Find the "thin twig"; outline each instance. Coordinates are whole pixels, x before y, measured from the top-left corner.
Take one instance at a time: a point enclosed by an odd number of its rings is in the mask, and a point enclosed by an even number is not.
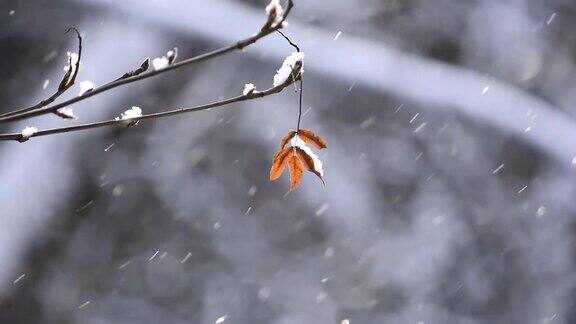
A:
[[[0,119],[1,118],[38,109],[46,106],[50,104],[56,100],[60,96],[70,88],[74,83],[79,70],[79,68],[82,52],[82,38],[79,32],[76,28],[72,27],[65,32],[65,35],[72,30],[76,33],[78,40],[78,60],[75,67],[73,67],[71,59],[69,59],[69,72],[66,73],[61,82],[56,92],[49,97],[30,107],[24,108],[19,110],[6,113],[0,115]],[[73,75],[68,75],[68,73],[72,73],[72,69],[74,69]]]
[[[299,81],[300,79],[300,83],[299,104],[299,111],[298,116],[296,133],[298,133],[300,129],[301,120],[302,114],[302,107],[303,87],[303,83],[302,72],[300,72]],[[292,42],[290,38],[285,35],[282,31],[278,30],[275,30],[280,34],[287,40],[290,45],[294,47],[297,51],[298,52],[300,52],[300,48],[293,42]],[[293,74],[293,78],[295,78],[294,76]]]
[[[235,50],[241,50],[250,45],[255,43],[262,38],[283,27],[281,22],[274,27],[268,28],[264,28],[254,35],[231,45],[178,62],[161,69],[152,71],[131,77],[122,79],[108,83],[82,95],[49,107],[44,107],[32,110],[28,110],[29,108],[23,109],[9,113],[9,116],[0,117],[0,123],[25,119],[54,112],[61,108],[68,106],[114,88],[145,79],[192,64],[211,59]],[[293,0],[288,0],[287,6],[282,18],[282,22],[286,20],[293,6]]]
[[[300,81],[299,106],[299,110],[298,115],[297,128],[296,132],[298,133],[300,129],[301,120],[302,114],[302,106],[303,88],[303,79],[301,74],[299,79]]]
[[[275,30],[279,33],[287,40],[290,45],[294,47],[297,51],[298,52],[300,52],[300,48],[287,37],[283,32],[278,29],[279,30]]]
[[[225,106],[233,103],[265,97],[280,92],[285,88],[297,81],[293,78],[289,78],[285,83],[269,89],[235,97],[207,104],[196,106],[143,115],[142,116],[129,119],[130,122],[135,122],[145,120],[154,119],[187,113],[204,110],[212,108]],[[128,121],[124,119],[117,120],[116,119],[99,122],[84,124],[73,126],[50,129],[39,131],[29,137],[37,137],[72,132],[96,128],[119,125],[117,126],[124,125]],[[9,140],[22,141],[22,133],[13,133],[11,134],[0,134],[0,141],[5,141]]]

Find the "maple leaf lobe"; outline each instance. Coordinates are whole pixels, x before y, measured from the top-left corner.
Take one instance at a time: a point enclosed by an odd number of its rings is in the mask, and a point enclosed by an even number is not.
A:
[[[291,148],[287,148],[279,150],[276,154],[275,154],[270,172],[270,180],[272,181],[278,179],[282,174],[284,170],[288,160],[287,159],[290,152]]]
[[[314,147],[318,149],[322,149],[327,148],[327,142],[322,138],[311,131],[306,129],[300,129],[297,134],[305,143]]]
[[[304,167],[301,161],[298,157],[294,148],[291,152],[289,159],[288,164],[290,175],[290,190],[296,189],[300,184],[302,180]]]

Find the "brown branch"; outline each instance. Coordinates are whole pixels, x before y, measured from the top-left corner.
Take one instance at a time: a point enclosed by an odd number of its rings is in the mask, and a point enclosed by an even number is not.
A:
[[[29,108],[8,113],[6,116],[0,115],[0,123],[15,121],[56,112],[59,109],[73,104],[117,87],[139,81],[145,79],[192,64],[211,59],[235,50],[241,50],[250,45],[255,43],[262,38],[283,27],[281,22],[272,28],[267,21],[265,26],[256,34],[234,44],[175,63],[165,68],[144,73],[126,78],[122,78],[93,89],[92,91],[87,92],[82,95],[49,107],[43,107],[32,110]],[[286,20],[293,6],[293,0],[288,0],[287,6],[282,17],[282,23]]]
[[[234,97],[202,105],[177,109],[144,115],[128,119],[116,119],[99,122],[78,125],[66,127],[43,130],[37,132],[29,137],[37,137],[72,132],[110,126],[124,126],[128,120],[132,125],[139,121],[159,118],[199,111],[206,110],[211,108],[222,107],[234,103],[249,100],[261,98],[280,92],[285,88],[289,86],[298,80],[290,76],[283,84],[261,91],[254,91],[248,94]],[[22,142],[24,138],[21,133],[13,133],[11,134],[0,134],[0,141],[14,140]]]

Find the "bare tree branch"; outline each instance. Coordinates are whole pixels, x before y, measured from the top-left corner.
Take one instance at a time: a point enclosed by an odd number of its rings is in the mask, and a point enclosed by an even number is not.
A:
[[[0,116],[0,123],[25,119],[55,112],[59,109],[73,104],[117,87],[135,82],[186,66],[214,58],[235,50],[241,50],[274,32],[282,27],[283,23],[287,18],[293,6],[293,0],[288,0],[287,6],[282,16],[281,23],[273,25],[268,21],[262,29],[256,34],[243,40],[237,42],[237,43],[178,62],[161,69],[147,72],[125,78],[121,78],[96,88],[79,96],[55,105],[48,107],[41,106],[33,108],[31,107],[11,112]]]
[[[237,102],[261,98],[280,92],[295,82],[299,79],[299,75],[296,79],[293,77],[288,78],[283,84],[261,91],[254,91],[248,94],[234,97],[227,99],[214,102],[207,104],[155,113],[140,116],[129,119],[132,124],[142,120],[154,119],[176,115],[209,109],[228,105]],[[126,120],[120,119],[114,119],[105,121],[78,125],[66,127],[56,128],[39,131],[29,137],[35,137],[51,135],[78,131],[109,126],[120,126],[126,124]],[[21,133],[13,133],[11,134],[0,134],[0,141],[14,140],[21,142],[27,140]]]
[[[75,82],[79,70],[82,52],[82,38],[79,32],[76,28],[72,27],[65,32],[65,34],[72,30],[76,33],[78,40],[78,56],[76,62],[74,62],[71,53],[68,59],[68,69],[62,79],[56,92],[48,98],[30,107],[10,112],[0,115],[0,119],[1,118],[38,109],[46,106],[52,103],[60,96],[70,88],[72,87]],[[66,115],[60,114],[56,111],[52,111],[63,118],[71,118]]]

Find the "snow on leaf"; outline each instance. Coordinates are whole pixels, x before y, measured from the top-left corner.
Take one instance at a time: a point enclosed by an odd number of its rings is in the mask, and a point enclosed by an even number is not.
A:
[[[306,171],[309,171],[313,173],[325,184],[323,177],[323,173],[322,164],[315,154],[310,152],[307,152],[297,146],[295,149],[298,157],[301,160]]]
[[[302,150],[313,160],[314,164],[314,173],[320,176],[321,178],[323,175],[323,164],[317,156],[307,144],[300,136],[299,132],[298,135],[297,135],[291,139],[290,144],[293,147],[299,148]],[[300,132],[302,131],[301,129]]]
[[[290,131],[287,135],[282,138],[279,151],[275,154],[270,172],[270,181],[278,179],[282,174],[287,164],[290,172],[291,190],[296,189],[301,183],[304,170],[314,173],[324,184],[323,173],[323,163],[307,144],[300,136],[301,129],[298,133],[295,131]],[[326,147],[324,140],[319,137],[314,135],[315,140],[313,143],[317,144],[318,142],[323,143],[322,148]],[[307,129],[307,135],[315,134]]]

